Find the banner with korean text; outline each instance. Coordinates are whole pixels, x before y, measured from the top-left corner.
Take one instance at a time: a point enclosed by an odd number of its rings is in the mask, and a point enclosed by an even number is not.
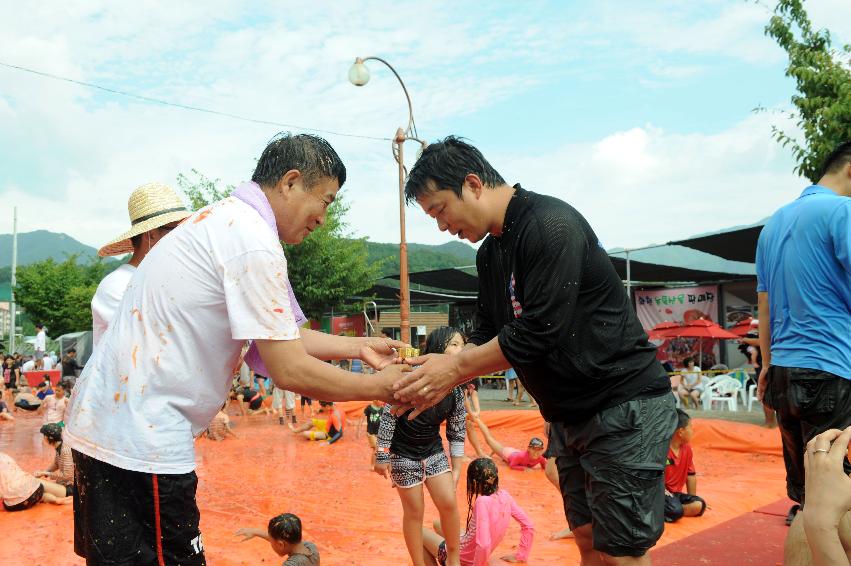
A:
[[[675,289],[635,290],[635,304],[638,317],[645,330],[649,330],[661,322],[668,321],[683,324],[702,318],[717,322],[718,314],[718,285],[711,285]],[[670,361],[675,367],[681,367],[683,358],[694,357],[695,363],[700,359],[704,370],[717,363],[719,352],[717,341],[708,339],[676,338],[656,343],[659,349],[659,358]]]

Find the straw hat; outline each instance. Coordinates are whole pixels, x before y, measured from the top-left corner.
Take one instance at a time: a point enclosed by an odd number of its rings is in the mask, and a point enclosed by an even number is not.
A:
[[[182,220],[192,214],[172,188],[167,185],[155,182],[143,185],[134,190],[128,201],[128,212],[131,223],[131,229],[112,240],[99,249],[98,255],[102,257],[129,253],[133,251],[131,238],[173,222]]]

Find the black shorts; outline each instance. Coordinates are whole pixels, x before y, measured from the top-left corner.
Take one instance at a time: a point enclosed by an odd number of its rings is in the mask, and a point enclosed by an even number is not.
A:
[[[26,510],[34,506],[42,500],[44,493],[44,488],[43,484],[39,484],[38,488],[33,493],[33,494],[24,501],[20,503],[10,506],[3,502],[3,506],[5,510],[10,512]]]
[[[664,529],[664,469],[670,441],[677,424],[674,397],[667,393],[657,397],[629,401],[602,411],[583,423],[563,426],[564,453],[557,455],[556,462],[569,525],[572,530],[591,522],[593,548],[612,556],[643,556],[660,538]]]
[[[75,467],[74,522],[74,551],[85,558],[88,566],[154,564],[197,566],[206,565],[199,526],[200,516],[196,501],[197,475],[193,472],[182,474],[152,474],[121,469],[73,450]]]
[[[312,399],[308,397],[302,395],[301,398],[300,403],[302,407],[306,405],[311,406],[312,404]]]
[[[260,409],[262,405],[263,401],[263,399],[261,396],[257,396],[256,398],[248,402],[249,409],[255,411]]]
[[[702,503],[702,507],[698,516],[702,516],[706,509],[706,502],[699,496],[682,493],[672,493],[674,494],[665,496],[665,522],[675,522],[683,517],[684,511],[683,506],[696,502]]]

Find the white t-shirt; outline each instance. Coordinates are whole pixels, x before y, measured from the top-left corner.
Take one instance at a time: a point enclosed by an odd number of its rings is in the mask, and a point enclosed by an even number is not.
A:
[[[34,476],[22,470],[12,458],[3,452],[0,452],[0,498],[9,506],[13,506],[23,502],[29,498],[38,488],[40,483]]]
[[[250,339],[289,340],[301,338],[288,294],[286,259],[276,233],[263,220],[258,212],[233,196],[197,212],[154,246],[136,271],[108,329],[75,385],[66,415],[65,442],[82,453],[124,469],[149,473],[188,473],[195,468],[193,438],[203,433],[226,399],[242,346]]]
[[[21,368],[22,372],[27,372],[36,370],[35,369],[35,362],[34,360],[30,360],[28,361],[23,363]]]
[[[684,370],[681,374],[683,377],[683,382],[686,387],[693,387],[697,384],[698,380],[701,376],[701,368],[695,365],[691,371],[686,368]]]
[[[44,330],[42,330],[37,333],[35,340],[34,347],[36,351],[44,352],[46,348],[46,334]]]
[[[43,402],[44,406],[43,424],[56,423],[64,421],[68,398],[64,396],[60,399],[58,399],[55,394],[46,396]]]
[[[54,365],[52,358],[48,356],[44,356],[43,359],[43,370],[47,371],[53,369]]]
[[[97,346],[108,327],[133,275],[137,268],[125,263],[106,276],[99,284],[91,303],[93,323],[93,345]]]

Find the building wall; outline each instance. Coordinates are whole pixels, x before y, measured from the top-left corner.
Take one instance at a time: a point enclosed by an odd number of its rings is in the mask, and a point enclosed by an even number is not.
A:
[[[418,346],[418,339],[413,336],[423,337],[439,326],[447,326],[449,316],[447,312],[412,312],[410,315],[410,321],[413,345]],[[390,328],[394,329],[397,336],[400,328],[400,313],[397,311],[381,311],[376,329]],[[418,326],[425,326],[425,334],[418,333]]]

